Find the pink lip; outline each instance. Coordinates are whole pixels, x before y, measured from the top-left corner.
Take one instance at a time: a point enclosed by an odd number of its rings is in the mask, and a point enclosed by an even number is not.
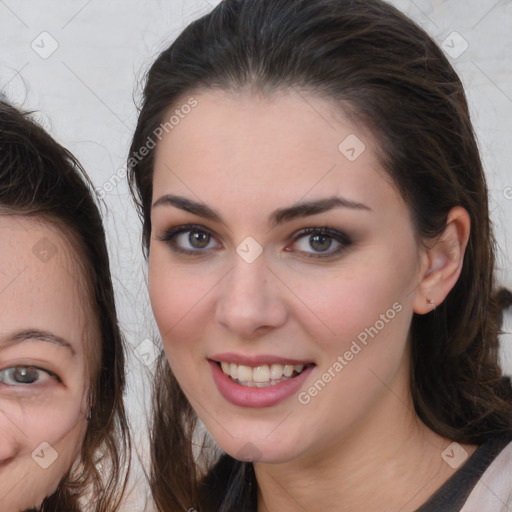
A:
[[[250,355],[244,355],[233,353],[221,353],[208,358],[216,362],[226,362],[255,367],[265,364],[269,365],[274,364],[307,365],[312,364],[312,360],[301,360],[265,354],[252,356]]]
[[[313,370],[315,366],[313,365],[306,367],[302,373],[295,377],[275,385],[264,388],[252,388],[239,385],[223,372],[218,363],[210,359],[208,362],[211,368],[215,383],[221,395],[228,401],[234,405],[241,407],[257,408],[270,407],[279,403],[298,392],[304,382]],[[220,360],[234,362],[232,357],[224,359],[225,353]],[[270,364],[262,362],[262,358],[258,355],[258,362],[261,364]],[[288,364],[304,364],[301,362],[293,363]],[[276,358],[273,358],[273,362],[277,362]],[[242,358],[245,362],[248,358]]]

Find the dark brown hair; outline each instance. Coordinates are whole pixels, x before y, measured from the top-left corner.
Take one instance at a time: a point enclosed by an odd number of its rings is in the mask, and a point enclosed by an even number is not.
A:
[[[45,512],[80,512],[80,497],[87,495],[88,507],[92,506],[96,512],[113,512],[118,510],[129,470],[130,454],[130,440],[123,401],[123,392],[125,384],[123,340],[118,326],[104,230],[99,210],[91,193],[92,185],[85,172],[73,155],[60,145],[26,113],[21,112],[4,101],[0,101],[0,215],[22,215],[51,223],[57,227],[75,250],[74,256],[82,273],[83,287],[94,333],[98,333],[100,339],[91,340],[85,351],[88,355],[90,370],[90,403],[93,404],[88,422],[78,471],[70,471],[53,494],[44,500],[41,510]]]
[[[488,210],[488,191],[461,81],[441,50],[427,33],[393,7],[380,0],[224,0],[211,13],[190,24],[167,50],[158,57],[147,76],[142,106],[131,147],[133,156],[164,120],[164,113],[200,90],[253,91],[271,95],[273,91],[293,89],[327,99],[375,135],[379,143],[381,163],[408,205],[419,241],[435,238],[443,232],[450,209],[461,205],[470,215],[471,231],[460,278],[443,303],[432,314],[414,315],[410,329],[412,358],[410,384],[416,412],[429,428],[441,435],[463,443],[483,443],[489,436],[512,432],[512,388],[498,365],[498,336],[502,321],[502,309],[512,302],[510,293],[504,290],[495,295],[494,267],[495,247]],[[195,416],[163,357],[156,377],[155,410],[152,439],[153,449],[152,485],[154,497],[160,511],[188,509],[234,511],[253,510],[255,482],[251,465],[223,456],[204,481],[194,460],[191,445]],[[143,243],[146,255],[149,247],[154,152],[144,159],[129,161],[129,181],[143,221]]]

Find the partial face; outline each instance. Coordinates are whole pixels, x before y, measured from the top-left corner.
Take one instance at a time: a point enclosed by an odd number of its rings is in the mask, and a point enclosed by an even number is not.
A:
[[[39,506],[42,500],[53,492],[78,455],[87,425],[86,370],[83,341],[86,323],[82,295],[74,253],[58,230],[48,224],[22,217],[0,215],[0,373],[0,510],[7,512],[17,512]]]
[[[165,136],[157,148],[154,179],[149,275],[151,302],[170,365],[197,414],[222,448],[236,458],[278,463],[329,452],[333,446],[378,418],[392,425],[397,410],[404,405],[396,397],[408,394],[408,364],[407,339],[421,259],[407,208],[378,163],[373,138],[344,119],[334,105],[309,96],[279,94],[270,98],[220,92],[206,92],[195,95],[197,107]]]

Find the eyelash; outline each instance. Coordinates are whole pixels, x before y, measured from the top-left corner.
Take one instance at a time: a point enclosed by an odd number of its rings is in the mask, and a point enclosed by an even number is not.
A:
[[[36,381],[27,383],[9,383],[3,382],[4,378],[5,378],[3,374],[9,371],[26,369],[29,370],[35,370],[38,372],[42,372],[59,383],[63,381],[54,373],[49,370],[45,369],[32,365],[19,365],[15,366],[11,366],[0,370],[0,383],[10,387],[20,387],[41,386],[45,383],[40,384],[41,377],[39,375]]]
[[[292,235],[293,241],[295,243],[302,238],[309,237],[316,235],[324,236],[339,243],[340,245],[336,250],[325,252],[307,252],[309,258],[327,258],[335,256],[347,249],[352,243],[352,242],[349,236],[342,232],[328,227],[313,227],[303,229],[297,232]]]
[[[313,227],[306,228],[294,233],[291,237],[293,244],[305,237],[317,235],[324,236],[341,244],[336,250],[327,252],[318,252],[298,251],[302,254],[307,254],[307,258],[327,258],[335,256],[348,248],[352,243],[350,237],[344,233],[334,229],[326,227]],[[159,236],[157,240],[167,243],[174,252],[191,256],[200,256],[213,249],[185,249],[177,244],[176,240],[179,235],[196,232],[209,236],[208,244],[215,238],[212,232],[203,226],[197,225],[183,225],[169,229]],[[291,252],[288,247],[284,250]]]
[[[198,256],[204,254],[205,250],[197,249],[193,250],[185,249],[176,244],[176,239],[179,235],[193,232],[206,234],[213,239],[215,238],[212,232],[204,227],[199,225],[182,225],[166,230],[162,235],[158,237],[158,240],[167,243],[174,252],[192,256]]]

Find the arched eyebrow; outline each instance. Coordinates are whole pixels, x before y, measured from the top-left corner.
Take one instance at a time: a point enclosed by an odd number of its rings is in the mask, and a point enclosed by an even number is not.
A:
[[[342,197],[337,196],[328,198],[310,201],[300,202],[288,207],[276,210],[269,215],[269,224],[272,226],[288,222],[294,219],[322,213],[337,208],[346,208],[359,210],[373,212],[371,208],[359,202],[352,201]],[[171,195],[163,195],[153,203],[152,208],[164,205],[173,206],[177,208],[213,221],[224,223],[221,215],[202,202],[195,201],[184,197]]]
[[[4,338],[0,338],[0,349],[26,342],[48,342],[69,349],[73,356],[77,354],[73,347],[67,340],[48,331],[44,331],[35,329],[26,329],[24,330],[17,331],[8,335]]]
[[[152,208],[164,205],[173,206],[177,208],[210,220],[218,222],[223,222],[221,216],[205,204],[201,202],[195,201],[184,197],[172,195],[163,195],[153,203]]]
[[[370,207],[358,202],[352,201],[338,196],[306,202],[301,202],[286,208],[275,210],[270,217],[270,224],[274,226],[299,218],[319,214],[337,208],[344,208],[360,210],[372,212],[373,211]]]

